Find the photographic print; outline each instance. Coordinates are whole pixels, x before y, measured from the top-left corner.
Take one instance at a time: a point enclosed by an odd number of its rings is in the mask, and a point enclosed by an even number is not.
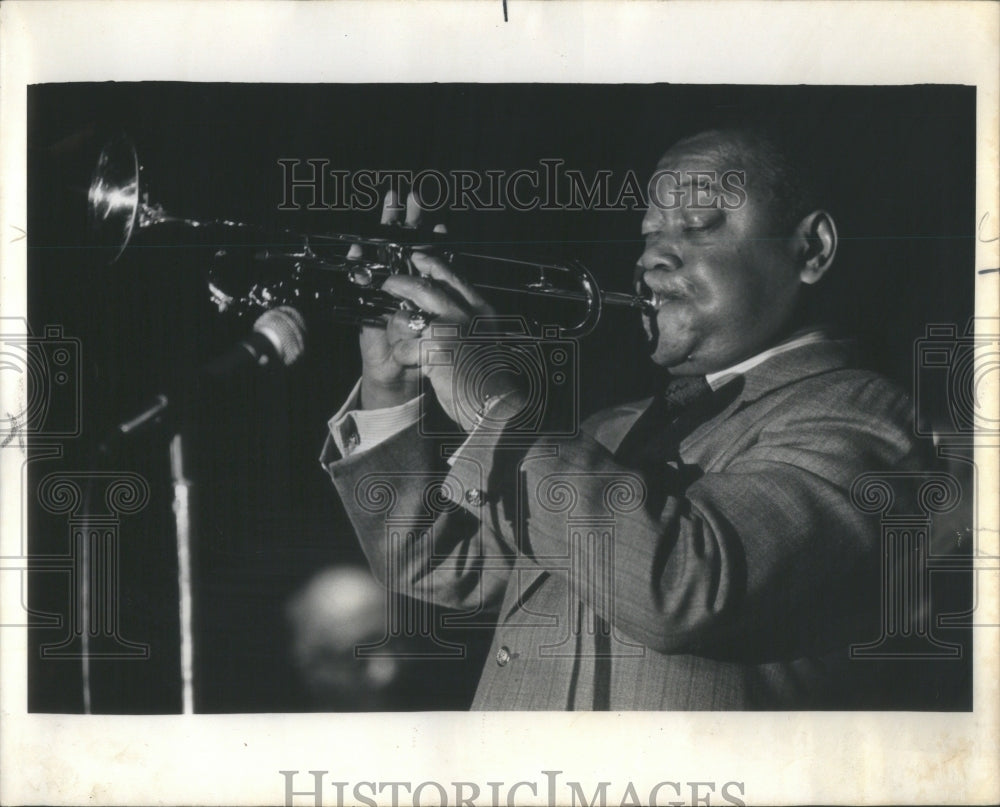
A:
[[[940,80],[773,73],[771,77],[615,70],[611,58],[601,80],[545,70],[489,78],[468,69],[402,76],[374,69],[347,76],[226,71],[48,75],[23,85],[22,172],[21,219],[4,211],[24,263],[4,310],[5,395],[4,490],[5,589],[3,626],[24,650],[4,653],[5,712],[18,713],[33,741],[14,746],[27,771],[46,771],[45,737],[90,737],[86,765],[67,781],[45,772],[16,787],[13,803],[78,803],[90,789],[117,803],[167,803],[404,804],[740,804],[839,801],[832,769],[857,771],[848,736],[883,760],[842,791],[849,800],[954,801],[996,791],[983,766],[995,741],[995,548],[983,527],[995,521],[996,352],[995,271],[995,158],[982,143],[983,115],[996,117],[996,88],[942,72]],[[360,25],[344,3],[268,5],[272,18],[315,5],[324,24]],[[137,766],[157,748],[191,768],[144,782]],[[913,745],[906,773],[892,770],[891,736]],[[678,753],[666,765],[650,743],[654,736]],[[915,784],[913,768],[938,777],[929,791]],[[633,4],[663,23],[660,4]]]

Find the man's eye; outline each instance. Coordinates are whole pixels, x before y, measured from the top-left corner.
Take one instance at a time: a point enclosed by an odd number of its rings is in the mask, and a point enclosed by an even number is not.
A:
[[[723,216],[717,211],[712,211],[705,215],[692,215],[685,217],[682,224],[682,228],[684,232],[703,232],[711,230],[721,223]]]
[[[712,221],[708,222],[685,222],[683,229],[684,232],[705,232],[714,229],[717,225],[719,221]]]

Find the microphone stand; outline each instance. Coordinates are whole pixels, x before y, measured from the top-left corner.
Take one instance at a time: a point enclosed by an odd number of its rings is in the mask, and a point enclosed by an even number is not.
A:
[[[194,714],[194,665],[193,608],[191,561],[191,548],[194,538],[194,528],[191,513],[195,487],[186,474],[183,430],[179,429],[172,437],[169,447],[171,475],[174,495],[173,508],[175,523],[178,569],[180,652],[180,672],[182,688],[182,715]]]
[[[188,463],[186,459],[185,433],[190,431],[189,406],[198,395],[182,396],[172,403],[166,395],[158,395],[153,404],[137,416],[119,425],[115,434],[115,440],[162,423],[165,418],[172,418],[172,437],[169,448],[178,567],[180,658],[180,673],[182,689],[182,715],[194,714],[194,695],[195,691],[192,571],[192,551],[196,538],[193,516],[195,487],[188,475]],[[255,322],[253,332],[228,353],[218,358],[204,369],[207,378],[219,378],[244,369],[265,367],[273,361],[287,367],[296,361],[304,349],[305,325],[302,316],[297,310],[282,306],[265,312]],[[101,450],[105,452],[109,450],[106,442]]]

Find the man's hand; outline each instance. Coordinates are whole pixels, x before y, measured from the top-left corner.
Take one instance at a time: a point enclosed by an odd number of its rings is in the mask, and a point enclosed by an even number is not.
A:
[[[418,396],[420,387],[420,373],[416,366],[403,364],[394,357],[394,344],[401,336],[389,320],[386,328],[362,326],[360,337],[360,346],[363,365],[361,393],[361,409],[375,409],[396,406]],[[382,225],[393,225],[415,229],[419,223],[421,211],[412,194],[408,206],[404,208],[394,191],[390,190],[385,196],[381,221]],[[353,245],[348,253],[348,258],[361,258],[363,253],[360,245]],[[443,232],[443,228],[435,228],[436,231]]]
[[[418,395],[421,373],[428,378],[442,407],[448,416],[467,431],[474,426],[468,414],[482,408],[484,401],[462,400],[464,386],[455,382],[453,361],[421,365],[421,340],[427,338],[425,332],[411,328],[410,311],[400,310],[388,318],[385,329],[363,326],[360,341],[363,363],[361,405],[366,409],[395,406]],[[491,317],[495,312],[477,290],[457,274],[442,259],[418,250],[412,253],[413,264],[419,275],[392,275],[382,286],[383,290],[434,316],[433,327],[453,326],[459,340],[467,335],[470,323],[478,317]],[[411,193],[404,209],[391,192],[385,197],[382,224],[398,224],[405,214],[402,227],[415,228],[419,225],[422,211],[417,197]],[[495,396],[505,391],[501,384],[489,392]],[[434,227],[435,232],[445,232],[444,226]],[[448,337],[449,346],[454,347],[454,337]],[[353,247],[351,257],[361,255]]]
[[[495,312],[475,289],[438,258],[418,252],[413,254],[413,263],[421,276],[395,275],[387,279],[382,288],[386,292],[408,301],[423,311],[434,315],[431,334],[440,329],[449,335],[442,339],[441,352],[457,359],[460,340],[468,336],[470,323],[478,317],[491,317]],[[415,331],[409,326],[410,312],[402,310],[390,317],[387,332],[395,360],[405,367],[417,367],[430,382],[437,398],[445,413],[463,429],[469,431],[476,425],[469,415],[482,409],[485,401],[468,399],[472,391],[456,374],[456,360],[421,363],[422,343],[425,359],[434,347],[426,331]]]

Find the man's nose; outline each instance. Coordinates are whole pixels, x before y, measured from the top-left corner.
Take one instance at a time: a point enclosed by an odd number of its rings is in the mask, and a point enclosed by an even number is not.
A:
[[[666,244],[649,242],[646,246],[635,267],[633,282],[635,286],[645,285],[655,290],[658,275],[671,273],[677,270],[682,266],[682,262],[678,254]]]

